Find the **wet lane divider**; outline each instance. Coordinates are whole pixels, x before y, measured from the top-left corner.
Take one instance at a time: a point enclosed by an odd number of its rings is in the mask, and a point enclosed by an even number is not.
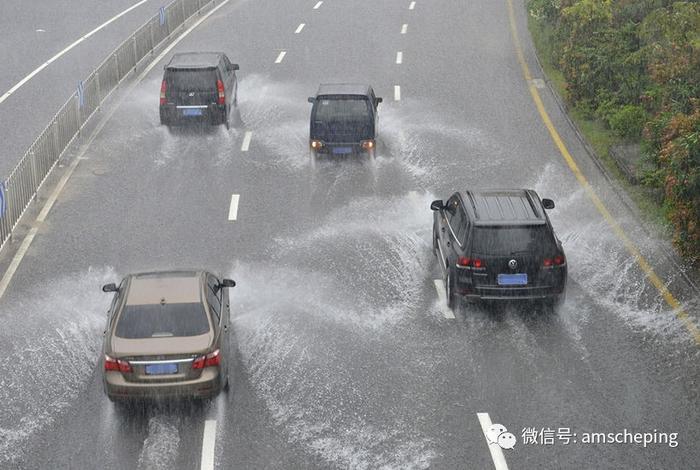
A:
[[[444,317],[448,319],[455,319],[455,316],[453,312],[447,305],[445,287],[444,281],[441,279],[434,279],[434,285],[436,289],[439,301],[440,306]]]
[[[228,216],[228,221],[233,221],[237,220],[237,215],[240,196],[239,194],[232,194],[230,204]]]
[[[401,97],[401,90],[399,85],[395,85],[394,88],[394,100],[396,101],[400,101]]]
[[[275,64],[278,64],[282,62],[286,54],[286,51],[281,51],[277,57],[275,61]]]
[[[401,32],[399,33],[404,34],[408,33],[407,32],[407,28],[408,26],[407,24],[403,24],[401,28]]]
[[[301,23],[297,28],[294,33],[297,34],[299,34],[303,29],[305,25],[305,23]]]
[[[415,1],[411,1],[408,8],[410,10],[414,10],[416,3]]]
[[[476,413],[479,421],[485,438],[496,470],[508,470],[508,467],[501,446],[497,443],[490,441],[489,433],[493,424],[488,413]]]
[[[49,59],[21,80],[0,97],[0,104],[8,98],[21,87],[30,80],[42,70],[81,43],[102,29],[134,9],[147,2],[149,0],[142,0],[118,14],[72,43]]]
[[[205,420],[203,435],[201,461],[200,466],[200,470],[213,470],[215,461],[216,427],[216,420]]]
[[[313,8],[314,9],[319,9],[323,3],[323,1],[318,1]]]
[[[519,39],[512,0],[507,0],[511,33],[515,47],[518,61],[520,65],[531,95],[540,116],[557,148],[589,198],[623,244],[628,253],[633,257],[650,282],[658,291],[674,312],[676,316],[684,325],[694,339],[696,344],[700,345],[700,330],[682,307],[680,303],[667,288],[665,282],[661,280],[633,242],[627,235],[620,224],[608,210],[576,163],[551,120],[545,108],[528,66],[525,60],[521,43]]]
[[[68,180],[74,172],[89,147],[126,98],[157,64],[182,40],[207,19],[231,0],[223,0],[219,4],[195,22],[192,26],[187,29],[159,54],[143,71],[128,88],[111,110],[104,115],[87,141],[82,147],[50,196],[29,232],[25,237],[21,245],[0,281],[0,299],[3,297],[17,269],[38,231],[38,227],[44,221]]]
[[[402,64],[403,56],[403,55],[402,51],[398,51],[396,55],[396,64]]]
[[[241,151],[246,153],[249,149],[250,144],[252,137],[252,131],[246,131],[244,135],[244,138],[241,147]]]

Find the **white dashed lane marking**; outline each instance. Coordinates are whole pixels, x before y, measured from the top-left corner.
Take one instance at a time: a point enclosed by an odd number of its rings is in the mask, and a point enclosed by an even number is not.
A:
[[[244,138],[241,147],[241,151],[246,153],[249,149],[250,144],[252,136],[252,131],[246,131],[244,135]]]
[[[439,299],[439,303],[443,314],[445,318],[450,319],[455,319],[455,316],[452,310],[447,306],[445,288],[444,281],[441,279],[435,279],[434,283],[437,293]]]
[[[410,10],[414,10],[416,2],[415,1],[411,1],[408,8]]]
[[[323,4],[323,1],[318,1],[313,8],[314,9],[319,9],[322,4]]]
[[[401,92],[400,87],[399,85],[395,85],[394,88],[394,100],[396,101],[400,101],[401,97]]]
[[[406,34],[407,32],[407,26],[408,26],[407,24],[403,24],[401,28],[401,34]]]
[[[286,54],[286,51],[281,51],[277,57],[275,61],[276,64],[278,64],[282,62]]]
[[[214,470],[214,464],[216,437],[216,420],[206,420],[204,428],[202,446],[202,452],[200,470]]]
[[[489,443],[488,436],[488,431],[492,424],[491,420],[488,413],[477,413],[478,418],[492,458],[496,470],[509,470],[501,447],[495,443]]]
[[[400,64],[402,63],[403,55],[401,51],[398,51],[396,55],[396,64]]]
[[[231,199],[229,211],[228,218],[229,221],[233,221],[237,220],[237,215],[240,195],[236,194],[232,194]]]
[[[297,34],[299,34],[301,32],[305,25],[305,23],[301,23],[297,28],[294,33]]]

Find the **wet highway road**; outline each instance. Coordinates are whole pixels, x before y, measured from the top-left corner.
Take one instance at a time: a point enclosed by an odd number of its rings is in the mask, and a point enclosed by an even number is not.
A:
[[[540,119],[518,61],[510,29],[508,2],[341,1],[229,1],[177,44],[173,51],[224,50],[240,67],[239,101],[242,124],[236,129],[167,130],[158,124],[157,98],[162,70],[160,63],[127,95],[90,146],[25,256],[0,304],[0,349],[4,358],[0,383],[0,467],[7,468],[199,469],[211,459],[215,468],[447,468],[486,469],[495,467],[477,415],[483,412],[517,436],[517,445],[503,452],[509,468],[692,468],[700,457],[698,344],[650,283],[569,169]],[[110,298],[98,288],[132,271],[202,266],[238,281],[230,293],[236,346],[236,372],[231,390],[209,403],[146,407],[130,413],[113,406],[102,393],[97,360]],[[558,204],[550,216],[569,259],[568,297],[554,315],[529,304],[491,309],[470,305],[451,314],[440,300],[434,281],[441,276],[431,249],[431,201],[466,187],[531,187]],[[307,149],[309,104],[319,82],[368,81],[385,100],[380,106],[380,147],[376,160],[323,161],[312,167]],[[583,173],[618,222],[682,302],[692,321],[697,325],[698,295],[665,257],[666,243],[650,236],[575,138],[546,88],[539,90],[546,108]],[[552,445],[523,444],[523,428],[570,428],[571,433],[628,431],[677,433],[677,445],[591,444],[557,441]],[[538,71],[526,31],[524,6],[517,3],[515,16],[526,60],[534,74]],[[0,257],[0,267],[5,270],[18,241]],[[235,220],[229,220],[233,195],[240,195]]]

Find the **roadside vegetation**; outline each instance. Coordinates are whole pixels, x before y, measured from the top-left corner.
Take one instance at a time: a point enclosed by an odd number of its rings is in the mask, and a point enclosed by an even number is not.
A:
[[[665,0],[529,0],[530,28],[544,66],[549,77],[569,104],[572,116],[598,154],[609,163],[609,148],[620,143],[639,143],[643,162],[639,188],[630,188],[637,203],[649,214],[660,214],[672,228],[674,243],[681,255],[697,266],[700,261],[700,1],[677,2]],[[649,194],[659,194],[656,202]]]

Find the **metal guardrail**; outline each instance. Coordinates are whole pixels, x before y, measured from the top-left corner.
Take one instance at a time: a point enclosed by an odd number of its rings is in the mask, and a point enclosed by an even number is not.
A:
[[[9,175],[0,186],[0,211],[5,210],[0,215],[0,250],[4,246],[21,218],[37,195],[37,193],[61,157],[78,136],[84,127],[96,113],[103,102],[146,56],[150,54],[165,41],[188,19],[214,0],[174,0],[142,26],[118,47],[81,83],[77,90],[59,110],[48,125],[35,140]]]

